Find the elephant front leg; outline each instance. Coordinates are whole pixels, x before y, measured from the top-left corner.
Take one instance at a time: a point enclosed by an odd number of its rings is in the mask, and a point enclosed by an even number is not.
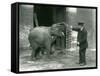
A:
[[[47,42],[45,46],[45,49],[47,53],[47,57],[50,58],[50,56],[51,46],[50,42]]]

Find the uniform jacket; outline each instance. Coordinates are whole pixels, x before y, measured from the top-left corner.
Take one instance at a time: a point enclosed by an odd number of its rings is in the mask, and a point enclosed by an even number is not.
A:
[[[88,47],[87,36],[87,32],[85,28],[84,29],[84,26],[82,30],[75,28],[73,28],[73,30],[78,31],[77,41],[79,42],[79,46],[82,50],[83,49]]]

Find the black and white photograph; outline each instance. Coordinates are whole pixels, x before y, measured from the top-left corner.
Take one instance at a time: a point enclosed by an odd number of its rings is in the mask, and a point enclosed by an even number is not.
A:
[[[15,56],[16,61],[15,59],[14,61],[12,57],[12,64],[15,63],[16,63],[18,71],[19,72],[25,72],[34,71],[32,72],[39,71],[44,71],[49,70],[47,71],[58,70],[67,70],[80,69],[97,68],[97,23],[97,7],[77,6],[57,5],[44,4],[22,3],[15,3],[15,6],[12,7],[12,13],[16,15],[15,23],[14,22],[14,17],[12,17],[12,24],[14,24],[16,24],[12,26],[15,27],[16,25],[16,38],[15,42],[17,42],[16,47],[16,55],[13,53],[16,57]],[[13,31],[15,31],[14,28]],[[15,12],[13,11],[16,10]]]

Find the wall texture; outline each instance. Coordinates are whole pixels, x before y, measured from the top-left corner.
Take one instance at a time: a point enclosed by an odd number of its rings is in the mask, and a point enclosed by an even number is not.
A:
[[[31,28],[33,28],[33,5],[20,5],[19,12],[19,33],[20,37],[19,35],[20,40],[19,44],[21,49],[25,49],[25,48],[29,47],[28,35]]]
[[[96,23],[95,16],[96,18],[96,13],[95,11],[97,10],[93,9],[83,8],[78,8],[74,9],[74,12],[73,10],[69,10],[69,7],[67,7],[66,6],[66,11],[64,11],[65,8],[63,8],[63,9],[59,7],[60,8],[53,9],[53,19],[54,23],[60,22],[60,21],[62,22],[63,21],[69,24],[70,25],[77,25],[77,22],[81,21],[85,22],[85,26],[88,32],[88,38],[89,48],[91,48],[95,49],[95,44],[96,46],[95,42],[95,38],[96,32],[95,27],[96,29],[95,21]],[[19,35],[20,41],[20,48],[25,48],[29,47],[28,37],[29,31],[30,29],[34,27],[33,20],[34,12],[33,14],[34,10],[34,6],[32,5],[20,5],[19,14],[19,26],[20,24],[19,28],[20,32],[19,31],[20,37]],[[66,39],[69,40],[68,42],[70,42],[70,39],[71,38]],[[60,14],[62,14],[61,10],[63,11],[63,15]],[[68,43],[68,47],[71,47],[69,46],[70,44]],[[64,46],[63,44],[62,48]],[[64,14],[65,13],[67,14]]]
[[[96,43],[95,45],[96,41],[95,43],[96,35],[96,10],[95,9],[87,8],[76,8],[76,11],[74,8],[74,12],[72,8],[72,10],[69,8],[65,8],[67,9],[66,12],[68,12],[68,24],[73,26],[77,25],[77,23],[82,21],[83,22],[85,23],[85,26],[88,32],[88,36],[87,40],[88,38],[89,48],[95,49]],[[69,9],[70,9],[70,10],[69,11]]]

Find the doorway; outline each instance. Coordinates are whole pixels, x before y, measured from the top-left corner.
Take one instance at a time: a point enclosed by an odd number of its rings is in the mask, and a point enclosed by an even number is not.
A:
[[[65,10],[66,12],[65,7],[49,6],[50,5],[38,5],[36,6],[35,7],[34,11],[37,15],[38,25],[41,26],[50,26],[55,23],[66,22],[66,14]],[[58,37],[56,40],[55,45],[56,49],[62,49],[66,48],[66,36],[64,37]],[[66,34],[66,29],[65,32]]]

